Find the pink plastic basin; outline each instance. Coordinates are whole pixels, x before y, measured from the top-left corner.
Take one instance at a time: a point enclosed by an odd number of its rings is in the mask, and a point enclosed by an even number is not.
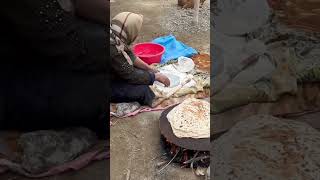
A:
[[[150,65],[151,64],[156,63],[160,63],[162,56],[163,55],[165,51],[165,47],[159,44],[153,43],[149,43],[141,43],[137,44],[133,47],[133,51],[135,55],[145,62]]]

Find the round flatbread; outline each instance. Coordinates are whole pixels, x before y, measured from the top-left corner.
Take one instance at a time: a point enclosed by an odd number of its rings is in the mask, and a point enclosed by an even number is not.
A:
[[[200,54],[193,56],[192,59],[194,62],[197,68],[198,69],[202,71],[209,72],[210,72],[210,63],[211,63],[210,59],[210,55],[206,54]]]
[[[235,125],[226,133],[216,140],[211,143],[211,153],[214,157],[211,162],[212,168],[212,176],[214,180],[223,180],[227,179],[238,180],[250,180],[254,179],[269,180],[304,180],[319,179],[320,175],[320,132],[312,127],[307,123],[294,120],[282,119],[266,115],[257,115],[242,120]]]
[[[184,101],[180,104],[174,108],[168,113],[167,118],[172,128],[173,132],[177,137],[182,138],[210,138],[210,105],[207,101],[191,98]]]

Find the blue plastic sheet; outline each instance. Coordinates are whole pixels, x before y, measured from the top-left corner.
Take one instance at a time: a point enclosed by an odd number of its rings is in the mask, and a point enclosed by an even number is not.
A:
[[[163,64],[169,61],[169,60],[173,60],[176,59],[181,56],[188,57],[190,57],[199,53],[194,49],[186,45],[181,42],[176,40],[176,38],[172,35],[168,35],[170,36],[165,36],[157,38],[152,41],[153,43],[157,43],[163,45],[165,48],[166,49],[164,54],[163,55],[160,63]]]

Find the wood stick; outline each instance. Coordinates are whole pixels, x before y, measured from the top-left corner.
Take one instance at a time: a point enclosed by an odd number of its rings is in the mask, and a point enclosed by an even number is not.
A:
[[[197,26],[199,19],[199,12],[200,0],[194,0],[194,22]]]
[[[128,168],[126,176],[126,180],[130,180],[130,170]]]
[[[186,164],[199,161],[201,160],[210,158],[210,156],[202,156],[194,158],[193,158],[189,160],[184,162],[184,164]]]
[[[176,157],[180,151],[180,147],[179,149],[176,153],[174,157],[162,168],[157,172],[159,173],[164,170],[167,166],[171,164],[171,163]]]
[[[194,154],[193,158],[187,161],[183,162],[183,164],[188,164],[188,163],[193,161],[197,156],[199,153],[199,151],[198,151]]]

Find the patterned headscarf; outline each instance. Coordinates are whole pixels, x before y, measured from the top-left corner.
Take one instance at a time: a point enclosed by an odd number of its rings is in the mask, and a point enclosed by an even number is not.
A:
[[[129,12],[122,12],[114,17],[111,22],[110,29],[110,42],[115,45],[119,52],[121,52],[131,65],[133,63],[132,62],[130,58],[125,51],[129,50],[128,46],[133,43],[138,36],[141,29],[143,20],[143,16],[141,15]]]

